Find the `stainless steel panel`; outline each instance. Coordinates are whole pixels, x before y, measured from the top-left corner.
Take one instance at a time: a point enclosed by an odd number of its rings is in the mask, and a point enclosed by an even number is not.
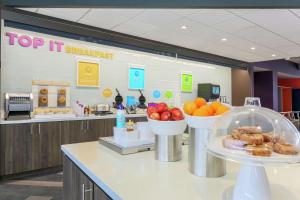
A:
[[[226,162],[222,159],[216,157],[212,155],[207,152],[207,147],[206,145],[208,140],[209,134],[209,130],[205,129],[196,129],[192,128],[190,129],[189,140],[189,152],[188,157],[189,171],[193,174],[197,176],[206,177],[217,177],[224,176],[226,173]]]
[[[178,135],[155,135],[155,159],[161,161],[167,162],[178,161],[182,159],[182,134]]]
[[[112,150],[122,155],[124,155],[136,153],[145,151],[149,151],[154,150],[154,143],[144,144],[136,146],[128,147],[123,147],[114,142],[113,137],[103,137],[99,138],[98,142],[103,145]]]

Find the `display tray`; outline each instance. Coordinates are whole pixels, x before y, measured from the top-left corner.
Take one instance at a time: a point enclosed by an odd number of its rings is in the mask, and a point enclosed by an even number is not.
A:
[[[227,148],[223,146],[223,140],[226,136],[222,137],[218,137],[213,141],[209,142],[207,146],[208,148],[209,153],[210,153],[218,157],[229,160],[240,162],[251,163],[256,165],[263,164],[295,164],[300,162],[300,152],[296,155],[285,155],[272,152],[272,155],[269,157],[259,156],[255,156],[251,155],[245,150],[235,150]]]
[[[153,140],[143,140],[136,142],[131,143],[130,145],[124,146],[116,142],[113,137],[102,137],[100,138],[99,138],[98,142],[103,145],[110,149],[123,155],[131,154],[145,151],[149,151],[154,150],[155,144]]]
[[[130,146],[123,146],[117,143],[116,142],[113,137],[102,137],[97,141],[101,144],[114,151],[123,155],[131,154],[146,151],[151,151],[155,149],[155,144],[153,140],[152,141],[147,140],[143,140],[142,143]],[[188,145],[188,134],[183,134],[182,145]]]
[[[34,115],[34,117],[32,118],[39,119],[50,119],[55,118],[53,119],[58,118],[75,118],[76,116],[75,114],[71,113],[61,113],[53,114],[55,113],[50,113],[48,114],[38,114]]]

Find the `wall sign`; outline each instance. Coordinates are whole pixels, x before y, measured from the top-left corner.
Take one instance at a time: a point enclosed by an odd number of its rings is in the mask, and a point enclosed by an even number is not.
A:
[[[191,72],[182,72],[181,75],[181,92],[186,92],[191,93],[193,90],[193,76]]]
[[[129,68],[129,89],[131,89],[135,90],[139,89],[143,90],[145,87],[145,71],[143,67],[131,65]]]
[[[29,48],[39,49],[46,46],[47,45],[50,52],[62,52],[70,54],[81,55],[100,58],[107,59],[113,59],[113,54],[108,52],[106,52],[90,49],[82,48],[74,46],[69,45],[65,45],[64,41],[52,40],[52,39],[47,41],[44,38],[40,37],[35,37],[24,34],[20,34],[11,32],[6,32],[6,36],[7,36],[9,41],[9,45],[18,45],[22,47]]]
[[[154,90],[152,94],[153,98],[158,99],[161,97],[161,93],[160,90]]]
[[[174,94],[173,96],[173,91],[169,90],[167,90],[164,94],[165,98],[169,100],[173,98]]]
[[[81,60],[80,59],[77,63],[77,86],[82,87],[99,87],[100,80],[99,72],[100,74],[100,64],[96,62],[87,61]]]

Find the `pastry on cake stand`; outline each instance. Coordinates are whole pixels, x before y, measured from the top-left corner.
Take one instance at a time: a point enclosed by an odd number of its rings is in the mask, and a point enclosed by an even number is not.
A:
[[[236,181],[232,196],[232,200],[271,200],[271,194],[269,182],[264,167],[268,165],[289,166],[300,162],[300,135],[297,129],[287,118],[272,110],[260,106],[260,102],[258,98],[246,98],[245,106],[232,108],[231,111],[216,120],[213,128],[212,137],[208,138],[207,148],[209,153],[220,158],[241,163],[240,171]]]

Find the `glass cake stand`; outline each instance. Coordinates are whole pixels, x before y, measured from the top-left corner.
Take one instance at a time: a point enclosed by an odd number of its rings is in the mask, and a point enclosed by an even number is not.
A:
[[[296,127],[286,118],[274,111],[260,106],[260,102],[258,98],[246,98],[245,106],[232,108],[229,112],[216,120],[211,136],[207,141],[207,148],[209,153],[220,158],[241,163],[242,165],[233,190],[232,200],[271,200],[271,195],[269,182],[264,167],[267,165],[276,165],[283,166],[295,164],[300,162],[300,136]]]

